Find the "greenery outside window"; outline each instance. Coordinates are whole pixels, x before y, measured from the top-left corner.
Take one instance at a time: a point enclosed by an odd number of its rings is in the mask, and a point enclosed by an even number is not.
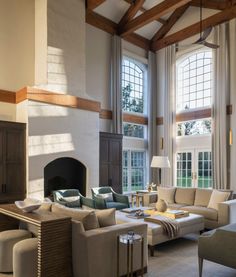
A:
[[[177,124],[177,136],[187,136],[200,135],[211,134],[211,119],[205,119],[203,120],[197,120],[182,122]]]

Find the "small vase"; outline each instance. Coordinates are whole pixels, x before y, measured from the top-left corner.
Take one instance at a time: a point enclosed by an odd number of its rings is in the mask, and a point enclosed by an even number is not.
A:
[[[161,212],[165,212],[167,209],[167,202],[165,200],[161,199],[160,198],[156,204],[156,207],[157,211]]]

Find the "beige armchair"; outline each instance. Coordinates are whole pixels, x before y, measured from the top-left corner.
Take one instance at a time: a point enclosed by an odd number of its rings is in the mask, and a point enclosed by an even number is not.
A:
[[[214,230],[207,232],[203,234],[199,237],[198,247],[199,267],[199,277],[202,277],[203,260],[205,259],[210,261],[224,265],[229,267],[236,268],[236,257],[235,259],[236,251],[236,224],[231,224],[226,226],[218,228]]]

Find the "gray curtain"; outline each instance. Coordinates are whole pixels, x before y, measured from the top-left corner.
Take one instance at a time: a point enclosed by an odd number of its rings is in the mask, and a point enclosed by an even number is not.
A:
[[[111,68],[111,92],[113,119],[113,132],[116,133],[122,133],[122,96],[121,85],[122,63],[122,41],[120,37],[115,35],[112,38],[112,47]]]
[[[149,182],[153,182],[155,183],[157,179],[157,169],[152,169],[150,166],[152,158],[152,156],[157,155],[157,127],[156,122],[157,112],[157,83],[156,79],[157,75],[156,58],[156,56],[153,52],[149,51],[148,56],[148,108],[149,106],[148,112],[148,116],[149,120],[148,125],[148,141],[149,163]]]
[[[175,51],[175,45],[165,47],[165,64],[163,69],[165,73],[165,80],[164,103],[164,116],[163,120],[164,128],[164,156],[168,156],[170,163],[171,167],[168,169],[163,169],[163,186],[174,186],[174,178],[175,156],[175,148],[176,130],[175,125],[176,127],[175,120],[176,113],[175,94],[175,64],[176,60]]]
[[[214,51],[214,81],[212,103],[212,145],[213,169],[213,187],[217,189],[228,189],[228,176],[227,168],[229,167],[228,160],[228,150],[229,152],[228,145],[227,134],[229,129],[227,117],[226,112],[226,108],[229,103],[230,90],[229,57],[229,25],[228,23],[222,24],[216,27],[214,31],[214,40],[220,47]]]

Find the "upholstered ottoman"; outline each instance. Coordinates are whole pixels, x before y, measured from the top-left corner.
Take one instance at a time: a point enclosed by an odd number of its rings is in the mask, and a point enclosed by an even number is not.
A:
[[[158,224],[150,222],[145,222],[148,226],[148,244],[151,251],[151,255],[153,255],[154,251],[154,246],[161,243],[192,233],[195,233],[204,230],[204,217],[200,215],[193,214],[189,214],[189,216],[187,217],[180,218],[176,219],[179,225],[179,233],[176,237],[172,238],[168,237],[168,236],[164,231],[162,226]],[[144,219],[135,219],[127,217],[127,213],[122,212],[120,211],[116,211],[116,218],[117,224],[125,223],[130,222],[138,222],[142,223]]]
[[[0,232],[0,272],[12,272],[13,270],[12,258],[13,252],[13,248],[16,243],[22,240],[33,237],[32,236],[32,235],[29,231],[25,230],[21,230],[17,229],[18,230],[11,230]]]
[[[38,243],[37,238],[29,238],[31,239],[26,239],[16,243],[13,249],[13,269],[14,277],[37,277],[37,267],[38,247]]]

